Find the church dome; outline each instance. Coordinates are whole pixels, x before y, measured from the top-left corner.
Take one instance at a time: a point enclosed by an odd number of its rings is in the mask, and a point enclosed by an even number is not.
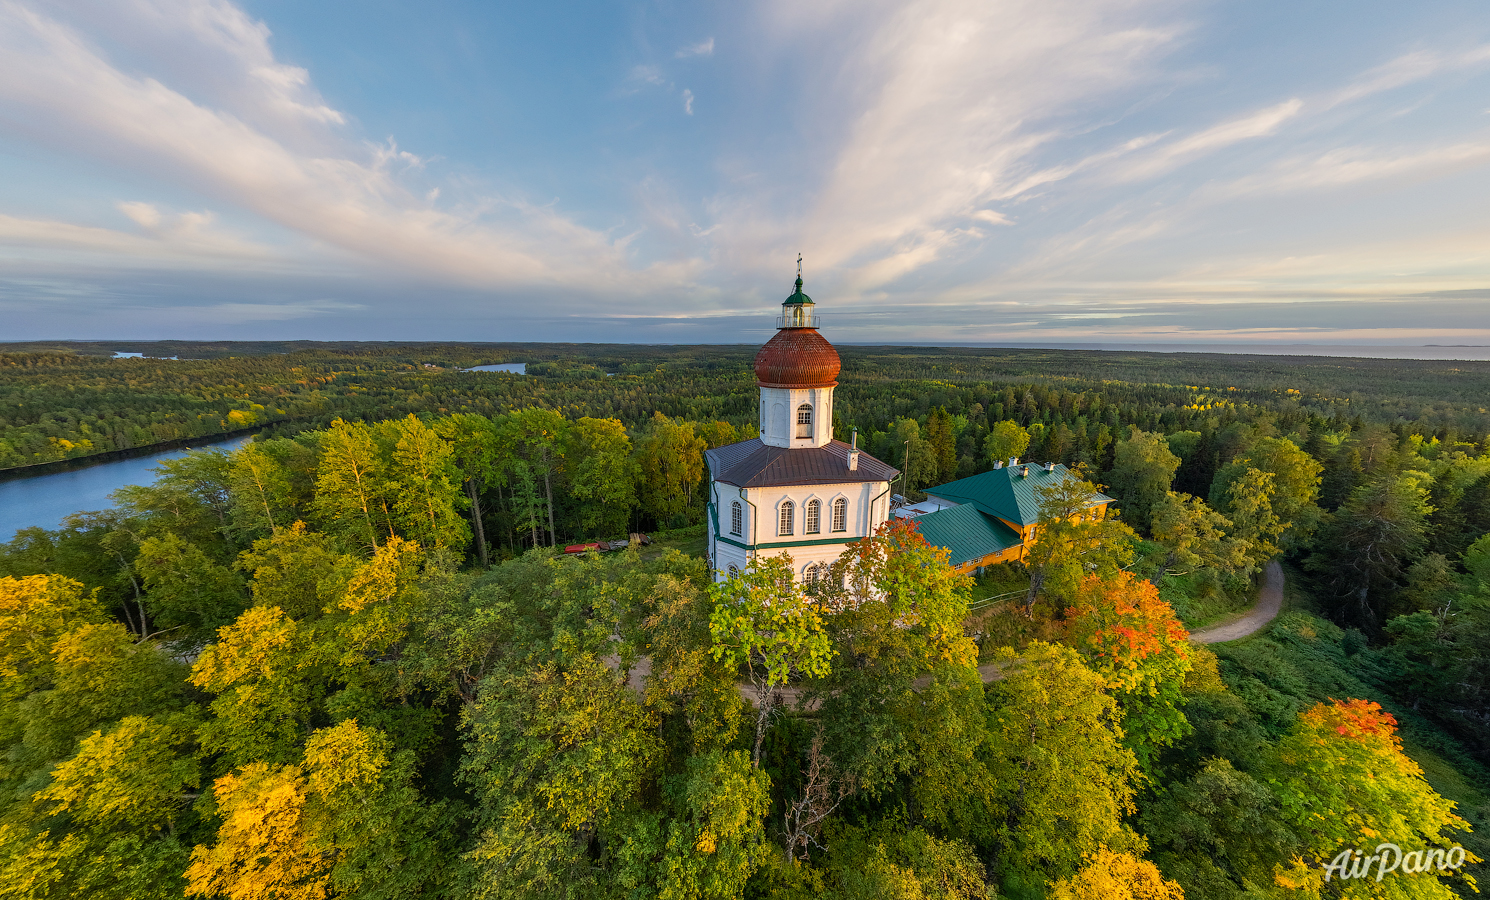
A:
[[[758,352],[753,364],[760,387],[814,388],[834,386],[841,367],[839,355],[832,345],[813,328],[782,328]]]

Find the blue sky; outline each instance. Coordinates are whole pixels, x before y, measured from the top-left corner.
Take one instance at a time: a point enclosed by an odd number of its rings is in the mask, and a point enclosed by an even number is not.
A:
[[[828,335],[842,341],[1490,344],[1490,7],[1482,2],[1101,2],[963,0],[633,4],[162,0],[0,1],[0,339],[111,338],[758,341],[790,286],[799,250]]]

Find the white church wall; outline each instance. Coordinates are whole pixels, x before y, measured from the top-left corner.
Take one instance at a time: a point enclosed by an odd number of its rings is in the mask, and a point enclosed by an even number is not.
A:
[[[789,448],[822,447],[832,441],[832,400],[833,388],[773,388],[761,387],[760,392],[762,433],[760,440],[770,446]],[[806,437],[798,437],[797,414],[802,405],[810,406],[812,415],[811,431]]]
[[[747,489],[743,498],[737,486],[711,481],[711,489],[717,513],[718,532],[712,516],[706,526],[713,570],[723,575],[731,564],[743,569],[750,563],[751,552],[730,542],[754,546],[757,556],[791,555],[798,579],[804,578],[809,566],[831,565],[849,544],[871,534],[888,517],[888,482],[806,485]],[[832,531],[832,502],[840,498],[847,501],[844,532]],[[780,506],[786,500],[793,502],[792,534],[778,534]],[[807,533],[807,504],[814,499],[821,503],[818,533]],[[741,503],[741,534],[732,534],[732,505]]]

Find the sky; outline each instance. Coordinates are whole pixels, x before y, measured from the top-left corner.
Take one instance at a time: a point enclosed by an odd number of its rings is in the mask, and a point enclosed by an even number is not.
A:
[[[1490,5],[1480,0],[1174,2],[1170,0],[760,0],[754,3],[388,2],[381,0],[0,0],[0,340],[233,339],[754,342],[767,335],[802,254],[806,284],[831,339],[845,342],[1490,345]]]

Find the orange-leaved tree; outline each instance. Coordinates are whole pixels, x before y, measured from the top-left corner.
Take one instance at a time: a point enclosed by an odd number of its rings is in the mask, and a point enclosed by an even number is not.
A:
[[[1122,713],[1126,741],[1146,770],[1150,770],[1161,748],[1172,744],[1190,731],[1189,725],[1178,706],[1185,677],[1192,667],[1187,632],[1170,606],[1160,598],[1156,586],[1126,571],[1110,577],[1089,576],[1081,582],[1073,605],[1067,610],[1067,642],[1081,652],[1092,669],[1106,678]]]

